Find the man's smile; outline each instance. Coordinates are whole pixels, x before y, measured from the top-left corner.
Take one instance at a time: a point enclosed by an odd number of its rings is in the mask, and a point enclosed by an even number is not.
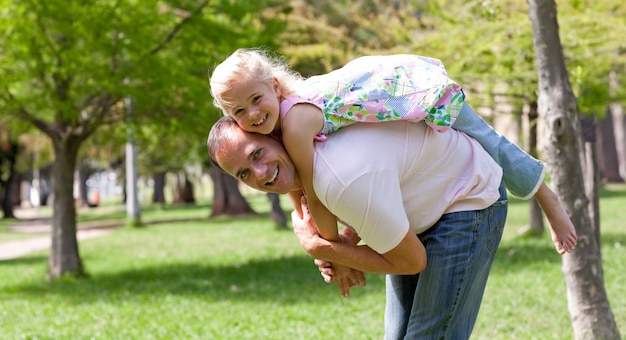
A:
[[[264,184],[269,185],[270,185],[274,184],[277,179],[279,172],[279,170],[277,166],[272,177],[269,181]]]

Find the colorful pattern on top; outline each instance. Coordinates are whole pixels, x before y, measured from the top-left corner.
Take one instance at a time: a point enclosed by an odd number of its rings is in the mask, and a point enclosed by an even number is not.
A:
[[[321,133],[326,134],[333,132],[344,126],[359,122],[377,122],[395,120],[424,121],[430,126],[438,131],[445,131],[453,124],[463,105],[465,96],[460,86],[448,77],[445,68],[440,60],[414,55],[391,55],[389,56],[369,56],[357,58],[341,68],[324,75],[310,77],[295,93],[300,99],[291,98],[280,108],[287,110],[296,102],[309,102],[319,107],[324,112],[325,124]]]

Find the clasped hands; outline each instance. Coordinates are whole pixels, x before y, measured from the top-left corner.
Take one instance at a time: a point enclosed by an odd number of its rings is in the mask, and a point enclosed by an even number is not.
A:
[[[345,297],[349,296],[349,289],[356,286],[365,286],[366,282],[365,277],[363,272],[329,260],[323,253],[323,249],[328,251],[335,252],[334,258],[342,256],[338,251],[338,248],[347,249],[346,247],[356,247],[359,239],[355,232],[349,228],[344,228],[339,235],[341,242],[328,241],[322,238],[312,218],[304,197],[302,197],[302,216],[299,215],[297,211],[292,211],[292,223],[295,235],[299,240],[303,248],[310,255],[315,258],[314,263],[318,268],[325,282],[330,283],[335,283],[338,287],[342,296]],[[337,245],[341,244],[341,247],[333,247],[333,244]]]

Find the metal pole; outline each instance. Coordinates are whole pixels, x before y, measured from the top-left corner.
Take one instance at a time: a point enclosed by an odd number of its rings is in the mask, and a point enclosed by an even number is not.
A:
[[[125,148],[126,156],[126,197],[127,219],[127,224],[131,226],[138,226],[141,224],[140,217],[140,209],[138,200],[137,187],[136,155],[136,148],[134,138],[134,133],[132,123],[129,121],[127,125],[127,139]],[[132,113],[132,100],[130,96],[125,98],[125,104],[127,111],[128,117],[131,117]]]

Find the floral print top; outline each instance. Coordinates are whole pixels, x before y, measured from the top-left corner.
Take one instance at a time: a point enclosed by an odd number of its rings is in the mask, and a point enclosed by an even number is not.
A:
[[[321,134],[327,134],[335,131],[342,127],[358,122],[377,122],[395,120],[424,121],[437,131],[445,131],[453,124],[463,105],[465,96],[460,86],[448,77],[445,68],[440,60],[414,55],[392,55],[388,56],[368,56],[357,58],[341,68],[326,74],[309,78],[294,93],[287,96],[281,104],[281,118],[285,115],[294,104],[306,102],[314,104],[323,111],[325,122]]]

